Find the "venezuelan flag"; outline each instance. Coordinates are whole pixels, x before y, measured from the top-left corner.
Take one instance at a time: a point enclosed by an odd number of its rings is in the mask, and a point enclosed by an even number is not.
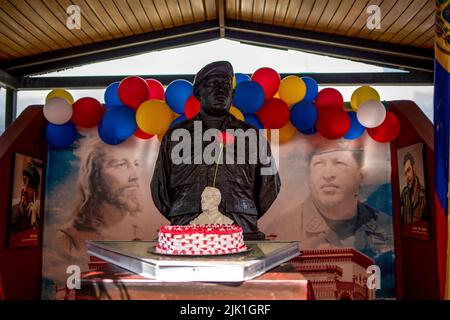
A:
[[[435,185],[438,228],[443,226],[447,226],[447,232],[440,232],[442,239],[438,239],[438,243],[443,248],[438,248],[438,252],[447,252],[446,257],[441,257],[439,263],[442,267],[439,271],[440,283],[445,283],[441,290],[441,296],[445,296],[446,299],[450,299],[450,236],[448,236],[448,230],[450,230],[450,221],[448,213],[449,203],[449,199],[448,195],[450,178],[449,175],[449,167],[450,103],[450,46],[449,42],[450,36],[450,0],[436,0],[437,9],[436,14],[435,69],[434,114],[435,156]]]

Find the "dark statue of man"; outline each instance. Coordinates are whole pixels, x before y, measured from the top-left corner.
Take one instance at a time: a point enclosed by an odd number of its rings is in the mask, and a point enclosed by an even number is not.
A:
[[[271,155],[270,146],[264,138],[258,135],[256,147],[245,144],[245,152],[246,156],[256,152],[258,156],[255,162],[249,161],[250,157],[246,157],[244,162],[235,161],[231,164],[224,160],[220,164],[195,161],[208,145],[214,141],[203,141],[202,137],[196,137],[193,129],[201,123],[202,136],[206,130],[214,128],[222,132],[226,130],[257,130],[253,126],[237,119],[229,112],[232,101],[233,92],[232,85],[233,70],[230,62],[220,61],[209,64],[200,70],[195,77],[193,91],[196,98],[200,101],[201,111],[193,118],[180,123],[167,131],[162,141],[151,184],[152,198],[159,211],[174,225],[187,225],[201,214],[201,195],[205,187],[214,186],[220,190],[221,196],[219,211],[243,228],[245,240],[262,240],[266,236],[257,228],[257,220],[265,214],[276,198],[280,190],[281,182]],[[174,147],[178,142],[173,139],[172,134],[178,130],[184,130],[193,137],[190,157],[192,161],[188,163],[178,163],[172,159],[172,152]],[[275,168],[270,175],[265,169],[271,166]],[[265,146],[265,156],[261,157],[261,145]],[[201,149],[195,148],[195,143],[200,143]],[[235,144],[225,148],[237,148]]]

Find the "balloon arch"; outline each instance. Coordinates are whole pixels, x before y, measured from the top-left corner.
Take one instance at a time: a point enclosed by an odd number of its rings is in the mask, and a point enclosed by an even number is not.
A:
[[[250,124],[259,129],[279,130],[279,142],[283,143],[290,140],[297,131],[306,135],[318,133],[328,139],[357,139],[366,131],[371,138],[380,143],[387,143],[396,138],[400,130],[400,124],[395,115],[387,111],[375,89],[369,86],[361,86],[353,92],[349,103],[345,102],[340,92],[333,88],[325,88],[319,91],[317,82],[313,78],[290,75],[281,79],[279,73],[272,68],[264,67],[255,71],[251,77],[241,73],[236,73],[233,78],[234,97],[230,112],[237,118]],[[200,111],[200,103],[193,95],[193,87],[191,82],[182,79],[174,80],[164,89],[163,85],[155,79],[145,79],[135,76],[129,76],[118,82],[111,83],[106,89],[104,95],[104,105],[92,97],[84,97],[75,101],[70,93],[64,89],[58,88],[51,91],[47,96],[43,111],[48,123],[46,135],[51,148],[67,148],[77,139],[77,128],[91,128],[98,127],[98,133],[103,142],[112,145],[120,144],[133,135],[141,139],[150,139],[155,135],[160,139],[170,127],[180,122],[194,117]]]

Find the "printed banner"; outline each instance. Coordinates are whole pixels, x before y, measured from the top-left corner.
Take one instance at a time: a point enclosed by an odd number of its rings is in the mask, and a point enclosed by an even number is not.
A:
[[[376,291],[377,297],[394,297],[394,258],[392,234],[392,219],[389,145],[376,143],[366,135],[355,141],[342,140],[332,141],[320,138],[318,134],[309,137],[298,133],[293,139],[279,146],[277,162],[282,184],[279,196],[268,212],[259,221],[259,226],[269,239],[300,241],[300,250],[336,248],[354,249],[351,253],[365,263],[357,275],[351,273],[358,268],[337,267],[345,270],[341,278],[336,280],[337,286],[349,282],[357,283],[361,290],[367,290],[365,280],[371,274],[364,271],[372,262],[380,268],[381,282]],[[73,149],[49,151],[46,190],[43,279],[44,283],[43,298],[48,299],[72,298],[65,285],[68,275],[68,267],[72,265],[79,266],[82,273],[98,268],[98,262],[87,255],[84,241],[90,239],[128,240],[137,239],[152,240],[156,238],[158,228],[169,223],[155,208],[150,195],[150,183],[160,144],[156,137],[149,140],[140,140],[133,137],[121,145],[109,146],[100,141],[95,130],[86,132]]]

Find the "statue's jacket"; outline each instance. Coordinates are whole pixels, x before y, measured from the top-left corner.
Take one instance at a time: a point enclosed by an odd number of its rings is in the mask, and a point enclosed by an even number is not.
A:
[[[260,239],[264,236],[257,228],[257,220],[265,214],[276,198],[280,190],[281,182],[271,152],[269,142],[262,136],[257,134],[258,130],[251,125],[237,119],[229,113],[225,119],[221,128],[222,133],[227,129],[256,130],[257,143],[250,146],[248,140],[245,146],[245,156],[242,160],[242,154],[238,155],[236,139],[233,143],[225,145],[221,158],[217,155],[216,159],[220,159],[215,180],[215,187],[221,191],[222,198],[218,210],[243,228],[245,240]],[[194,152],[200,148],[194,146],[194,121],[202,121],[202,133],[209,127],[202,118],[200,113],[193,118],[180,123],[168,130],[162,140],[151,183],[151,192],[154,203],[158,210],[174,225],[186,225],[201,213],[201,193],[205,187],[213,185],[217,161],[207,163],[195,158],[203,155],[203,151],[215,140],[201,142],[201,152]],[[172,133],[178,129],[186,129],[191,135],[190,163],[174,163],[172,156],[173,148],[181,141],[172,139]],[[230,165],[229,157],[233,154],[234,160]],[[228,148],[235,148],[234,153]],[[256,152],[256,161],[250,161],[255,159]]]

